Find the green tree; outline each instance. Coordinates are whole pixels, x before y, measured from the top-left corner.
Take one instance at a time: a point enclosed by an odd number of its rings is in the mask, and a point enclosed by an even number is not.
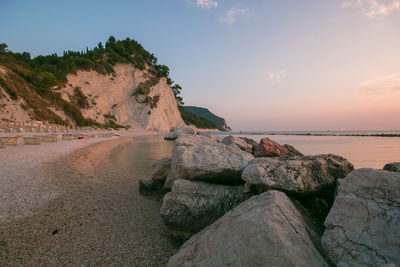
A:
[[[7,48],[9,46],[5,43],[0,43],[0,53],[6,53],[7,52]]]
[[[182,88],[179,84],[176,84],[171,87],[176,99],[178,107],[180,107],[184,105],[183,99],[181,95],[180,95]]]

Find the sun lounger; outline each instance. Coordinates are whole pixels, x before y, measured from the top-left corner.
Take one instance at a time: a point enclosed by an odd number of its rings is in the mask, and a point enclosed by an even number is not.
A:
[[[21,134],[19,135],[18,135],[14,137],[3,137],[2,136],[1,141],[6,145],[16,146],[18,143],[18,139],[24,136]]]
[[[25,145],[40,145],[41,141],[40,138],[34,137],[25,137],[23,138],[24,144]]]
[[[41,137],[41,141],[44,142],[49,142],[53,143],[57,142],[57,135],[45,135]]]
[[[74,135],[72,134],[63,134],[62,139],[67,141],[74,140]]]

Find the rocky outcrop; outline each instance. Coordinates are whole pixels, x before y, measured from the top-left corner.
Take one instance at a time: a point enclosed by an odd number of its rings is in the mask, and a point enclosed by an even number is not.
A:
[[[171,170],[167,178],[165,185],[167,188],[171,188],[174,180],[181,179],[203,181],[216,184],[228,184],[233,185],[243,183],[241,176],[243,169],[247,166],[248,162],[254,158],[251,154],[243,151],[234,145],[228,146],[224,144],[215,142],[204,136],[183,135],[175,141],[173,153]]]
[[[257,145],[257,142],[251,139],[243,137],[231,136],[225,136],[221,141],[221,143],[228,145],[234,144],[238,146],[240,149],[249,153],[253,153],[254,150]]]
[[[217,136],[208,134],[203,134],[203,136],[205,136],[210,139],[216,142],[220,142],[220,140]]]
[[[400,162],[391,162],[393,163],[389,163],[385,165],[383,169],[389,171],[396,172],[400,172]]]
[[[289,156],[289,152],[288,149],[279,144],[272,140],[266,137],[262,139],[261,139],[260,143],[255,147],[254,152],[255,157],[272,157]]]
[[[196,133],[194,129],[192,127],[188,126],[184,126],[177,129],[176,129],[168,134],[163,138],[166,140],[174,140],[180,137],[180,136],[185,134],[190,135],[195,135]]]
[[[314,224],[310,224],[311,220],[306,218],[307,215],[300,213],[292,202],[284,193],[276,191],[270,191],[249,199],[227,213],[211,225],[189,239],[174,256],[169,259],[168,266],[294,266],[329,266],[317,249],[319,245],[317,236],[320,229]]]
[[[155,180],[165,180],[167,177],[169,173],[171,167],[172,159],[167,157],[160,159],[158,162],[153,165],[152,174],[152,179]]]
[[[333,184],[339,178],[344,178],[349,172],[353,170],[353,165],[344,158],[333,154],[324,155],[284,158],[256,158],[250,162],[243,172],[242,179],[249,185],[253,185],[259,187],[264,191],[271,189],[280,190],[286,192],[300,194],[308,194],[313,193],[322,188]]]
[[[281,145],[288,150],[288,153],[290,157],[295,157],[295,156],[299,157],[304,156],[303,154],[291,145],[287,144],[283,144],[285,145]]]
[[[196,182],[185,180],[176,180],[173,185],[172,191],[166,194],[163,200],[163,204],[160,211],[162,217],[171,234],[176,237],[186,239],[193,235],[212,223],[231,209],[249,197],[249,194],[244,194],[244,185],[235,186],[213,185],[201,182]]]
[[[381,266],[385,264],[393,263],[400,266],[400,174],[398,173],[381,170],[365,169],[359,169],[352,172],[344,179],[340,183],[337,196],[333,206],[325,222],[326,230],[322,238],[322,244],[328,256],[339,266]]]

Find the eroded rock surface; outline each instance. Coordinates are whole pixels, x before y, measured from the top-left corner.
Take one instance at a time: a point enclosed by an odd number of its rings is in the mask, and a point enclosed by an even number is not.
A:
[[[393,163],[389,163],[385,165],[383,169],[389,171],[396,172],[400,172],[400,162],[391,162]]]
[[[294,266],[329,266],[318,250],[318,238],[314,238],[318,231],[315,224],[308,224],[312,220],[305,219],[305,215],[300,213],[292,202],[284,193],[272,190],[250,198],[226,214],[211,225],[189,239],[174,256],[169,259],[168,266]]]
[[[259,186],[264,191],[271,189],[279,190],[291,193],[304,194],[310,194],[326,186],[332,185],[338,178],[344,178],[348,173],[354,169],[352,164],[343,157],[331,154],[325,155],[309,156],[285,158],[257,158],[251,161],[242,173],[242,179],[249,185]]]
[[[174,140],[185,134],[188,135],[195,135],[196,133],[196,132],[192,127],[188,126],[184,126],[177,129],[176,129],[168,134],[163,138],[166,140]]]
[[[257,145],[258,145],[257,142],[251,139],[243,137],[231,136],[225,136],[221,141],[221,143],[223,143],[227,145],[235,144],[236,145],[242,150],[251,153],[253,153],[254,150]]]
[[[243,185],[235,186],[214,185],[201,182],[196,182],[185,180],[176,180],[173,185],[172,191],[166,194],[163,200],[163,204],[161,208],[160,213],[166,225],[173,236],[186,239],[193,235],[212,223],[217,219],[246,199],[251,195],[245,194]]]
[[[255,157],[272,157],[289,156],[289,152],[287,148],[286,148],[274,141],[266,137],[262,139],[261,139],[260,143],[255,147],[254,152]]]
[[[288,150],[288,155],[289,157],[298,156],[298,157],[305,156],[303,154],[294,147],[293,146],[288,144],[283,144],[285,145],[281,145]]]
[[[152,175],[152,179],[157,180],[165,180],[169,173],[171,167],[172,159],[167,157],[160,159],[158,162],[153,165]]]
[[[241,150],[235,145],[226,145],[221,143],[217,143],[204,136],[184,135],[175,141],[172,159],[171,170],[166,181],[165,186],[171,188],[174,180],[180,179],[204,181],[209,183],[220,184],[226,184],[233,185],[243,183],[241,176],[243,169],[247,166],[248,162],[254,158],[251,154]]]
[[[322,244],[328,256],[339,266],[380,266],[386,264],[393,263],[400,267],[400,174],[398,173],[381,170],[367,169],[357,169],[349,174],[345,179],[341,180],[337,196],[333,205],[325,222],[326,230],[322,238]]]

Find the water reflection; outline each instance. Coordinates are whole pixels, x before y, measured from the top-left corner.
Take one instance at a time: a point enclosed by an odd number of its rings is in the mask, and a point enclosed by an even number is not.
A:
[[[126,143],[119,146],[111,152],[110,159],[114,167],[118,169],[123,169],[137,176],[151,176],[152,165],[160,159],[164,157],[171,157],[173,148],[173,142],[169,141],[165,141],[161,135],[152,135],[150,136],[135,137],[135,142]]]

